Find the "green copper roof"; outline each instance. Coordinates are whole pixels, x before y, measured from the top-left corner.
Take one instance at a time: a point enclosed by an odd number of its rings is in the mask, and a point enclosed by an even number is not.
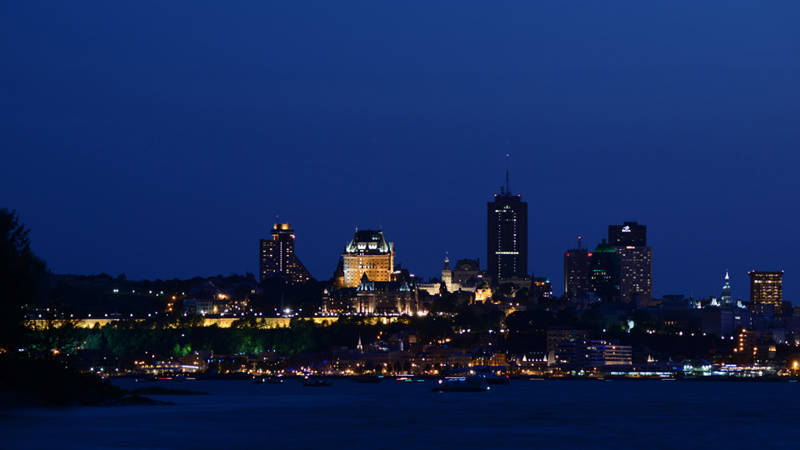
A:
[[[607,243],[606,239],[603,239],[601,243],[597,245],[597,246],[594,251],[594,253],[615,253],[616,249],[612,246]]]

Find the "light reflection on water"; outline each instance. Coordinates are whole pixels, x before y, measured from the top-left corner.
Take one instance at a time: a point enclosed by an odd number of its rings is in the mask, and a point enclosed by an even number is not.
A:
[[[152,396],[175,405],[49,409],[34,409],[0,413],[1,448],[318,448],[322,447],[393,448],[586,448],[738,448],[757,445],[769,448],[798,448],[792,444],[800,417],[797,401],[800,383],[659,382],[531,381],[514,380],[510,386],[495,386],[487,393],[431,393],[433,382],[363,384],[337,379],[331,387],[307,388],[292,380],[280,385],[256,384],[245,381],[195,381],[134,384],[129,380],[120,380],[122,387],[160,386],[207,391],[210,395],[184,396]]]

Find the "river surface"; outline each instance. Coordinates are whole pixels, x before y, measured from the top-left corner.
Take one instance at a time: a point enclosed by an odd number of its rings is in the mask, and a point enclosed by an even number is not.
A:
[[[359,384],[349,380],[336,380],[331,387],[304,387],[294,380],[278,385],[258,385],[244,381],[205,381],[159,382],[154,385],[204,391],[210,395],[151,396],[174,405],[104,407],[36,408],[0,413],[0,447],[12,449],[35,448],[72,448],[85,449],[182,448],[205,449],[248,448],[278,449],[289,448],[439,448],[539,448],[646,449],[659,448],[746,449],[800,448],[800,383],[617,381],[538,381],[514,380],[509,386],[496,386],[484,393],[432,393],[433,381],[406,383],[386,380],[379,384]],[[124,387],[142,387],[128,379],[115,382]]]

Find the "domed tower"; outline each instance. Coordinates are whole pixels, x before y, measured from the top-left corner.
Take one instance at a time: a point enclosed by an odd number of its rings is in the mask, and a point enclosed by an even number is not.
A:
[[[444,265],[442,271],[441,279],[446,288],[448,292],[454,292],[453,285],[453,273],[450,268],[450,264],[449,257],[446,255],[444,259]]]

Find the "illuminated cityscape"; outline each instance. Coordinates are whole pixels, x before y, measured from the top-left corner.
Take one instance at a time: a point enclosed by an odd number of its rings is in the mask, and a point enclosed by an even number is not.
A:
[[[47,350],[88,372],[155,377],[202,376],[438,376],[479,369],[509,376],[650,379],[685,377],[789,377],[796,373],[794,356],[800,348],[800,312],[782,298],[783,272],[749,271],[751,299],[733,299],[730,274],[726,271],[720,297],[698,298],[675,295],[653,296],[653,250],[647,244],[647,226],[634,222],[608,226],[608,235],[590,253],[578,236],[577,247],[564,252],[564,295],[556,295],[548,278],[527,273],[527,205],[505,188],[489,203],[486,224],[490,234],[487,268],[482,268],[478,259],[443,260],[440,276],[426,279],[395,263],[395,245],[386,239],[382,230],[357,229],[338,257],[338,264],[330,280],[316,281],[295,254],[295,232],[288,223],[275,223],[271,240],[260,240],[259,281],[251,275],[164,281],[130,281],[122,277],[57,275],[54,280],[66,302],[28,307],[28,327],[42,334],[71,327],[84,344],[64,342]],[[230,341],[225,347],[243,349],[233,353],[187,338],[184,330],[164,348],[140,347],[129,357],[104,344],[89,344],[94,333],[129,330],[141,323],[176,331],[207,327]],[[332,335],[327,342],[291,334],[287,342],[269,333],[302,331]],[[90,349],[104,360],[92,359],[88,368],[79,356]],[[81,295],[90,290],[100,303],[87,302]]]
[[[800,2],[594,1],[566,2],[348,2],[36,1],[4,1],[0,15],[0,149],[0,308],[0,449],[492,449],[796,449],[800,380],[800,208],[795,207],[800,191]]]

